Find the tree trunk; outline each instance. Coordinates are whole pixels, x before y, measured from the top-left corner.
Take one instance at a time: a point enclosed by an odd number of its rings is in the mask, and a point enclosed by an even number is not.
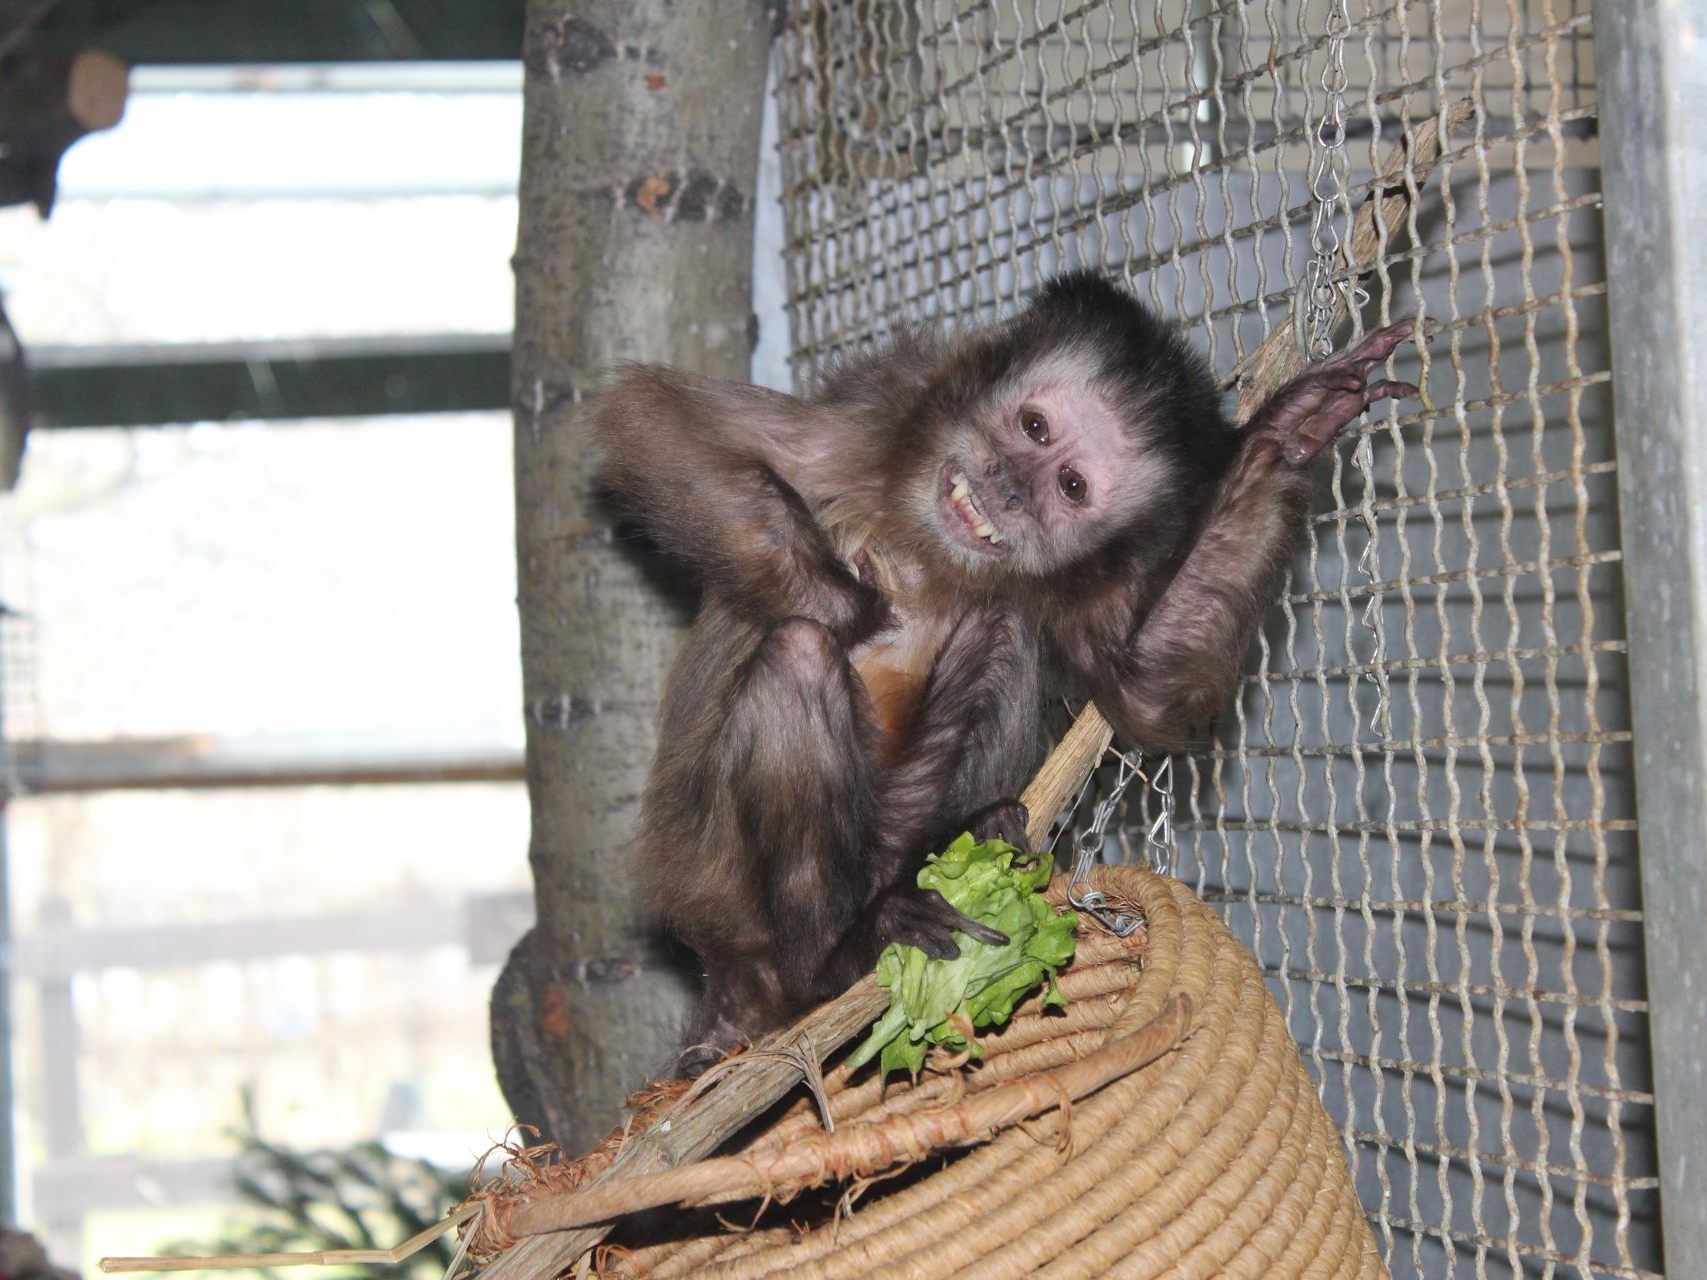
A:
[[[612,518],[590,491],[594,466],[581,420],[602,371],[617,361],[642,359],[745,380],[752,346],[750,291],[753,186],[771,18],[763,0],[531,0],[528,11],[513,381],[519,598],[537,923],[510,956],[492,997],[493,1048],[501,1086],[518,1117],[578,1153],[611,1128],[624,1094],[670,1066],[690,991],[679,959],[666,955],[631,903],[627,851],[655,741],[655,719],[664,673],[687,615],[660,590],[661,576],[629,539],[613,537]]]

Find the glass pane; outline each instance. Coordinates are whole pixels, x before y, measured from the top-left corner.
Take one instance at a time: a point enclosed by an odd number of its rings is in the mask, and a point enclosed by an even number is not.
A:
[[[520,783],[127,793],[25,799],[11,806],[21,1220],[45,1228],[67,1262],[91,1273],[96,1255],[155,1249],[180,1227],[206,1232],[228,1213],[193,1220],[230,1199],[222,1184],[247,1102],[268,1141],[302,1147],[379,1138],[396,1150],[466,1167],[510,1120],[495,1085],[485,1033],[485,1006],[500,960],[532,916],[526,864],[527,806]],[[146,1167],[156,1189],[129,1172]],[[162,1216],[131,1214],[152,1204]]]
[[[521,743],[519,662],[515,612],[510,422],[502,413],[422,418],[35,434],[17,493],[0,501],[8,536],[5,579],[7,604],[27,614],[34,640],[34,733],[61,738],[198,733],[234,735],[360,733],[442,741],[446,736]]]

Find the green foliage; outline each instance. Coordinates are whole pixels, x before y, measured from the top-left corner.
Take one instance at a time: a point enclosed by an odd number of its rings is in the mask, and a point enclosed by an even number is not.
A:
[[[374,1140],[339,1149],[297,1150],[269,1143],[256,1132],[252,1116],[240,1133],[234,1184],[249,1213],[229,1224],[213,1241],[173,1242],[161,1250],[172,1253],[252,1253],[355,1248],[389,1249],[436,1222],[467,1193],[467,1177],[449,1176],[428,1161],[395,1156]],[[395,1267],[353,1265],[318,1269],[314,1275],[325,1280],[441,1280],[453,1259],[455,1236],[442,1238]],[[248,1273],[283,1278],[287,1273],[268,1270]]]
[[[903,1069],[916,1074],[932,1045],[940,1044],[954,1052],[980,1052],[975,1041],[969,1045],[960,1020],[975,1028],[1004,1023],[1016,1005],[1042,981],[1049,981],[1048,1004],[1065,1004],[1054,983],[1055,974],[1072,959],[1077,918],[1072,912],[1056,913],[1042,895],[1053,867],[1047,854],[1029,865],[1014,847],[998,841],[976,843],[968,832],[955,840],[943,854],[929,857],[917,880],[919,888],[937,891],[962,914],[1002,931],[1010,941],[999,948],[956,932],[960,955],[954,960],[933,960],[915,947],[890,944],[877,960],[877,981],[892,992],[890,1006],[849,1060],[857,1066],[879,1055],[882,1073]]]

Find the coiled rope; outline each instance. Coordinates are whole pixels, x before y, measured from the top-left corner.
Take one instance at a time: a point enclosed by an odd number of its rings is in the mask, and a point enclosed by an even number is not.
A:
[[[839,1204],[817,1196],[763,1216],[751,1230],[712,1225],[704,1234],[630,1251],[605,1250],[599,1270],[605,1275],[799,1280],[1048,1277],[1052,1279],[1248,1277],[1252,1280],[1358,1280],[1387,1276],[1352,1186],[1339,1133],[1326,1114],[1257,965],[1216,914],[1178,882],[1140,867],[1098,869],[1095,888],[1138,909],[1148,926],[1131,940],[1084,929],[1076,959],[1059,984],[1071,1002],[1066,1010],[1046,1011],[1034,997],[1002,1031],[982,1037],[983,1063],[889,1084],[834,1069],[824,1079],[833,1134],[805,1099],[740,1152],[657,1174],[534,1199],[516,1208],[506,1225],[516,1236],[669,1203],[777,1202],[826,1184],[847,1189]],[[889,1185],[884,1176],[954,1150],[958,1157],[929,1174]]]

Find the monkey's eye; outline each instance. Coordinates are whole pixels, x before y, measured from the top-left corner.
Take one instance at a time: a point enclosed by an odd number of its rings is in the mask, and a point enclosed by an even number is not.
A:
[[[1064,466],[1059,470],[1057,481],[1060,492],[1070,502],[1077,504],[1084,502],[1088,495],[1088,485],[1080,473],[1068,466]]]
[[[1023,431],[1032,441],[1040,446],[1047,445],[1050,441],[1048,422],[1045,416],[1036,410],[1026,409],[1020,411],[1019,422]]]

